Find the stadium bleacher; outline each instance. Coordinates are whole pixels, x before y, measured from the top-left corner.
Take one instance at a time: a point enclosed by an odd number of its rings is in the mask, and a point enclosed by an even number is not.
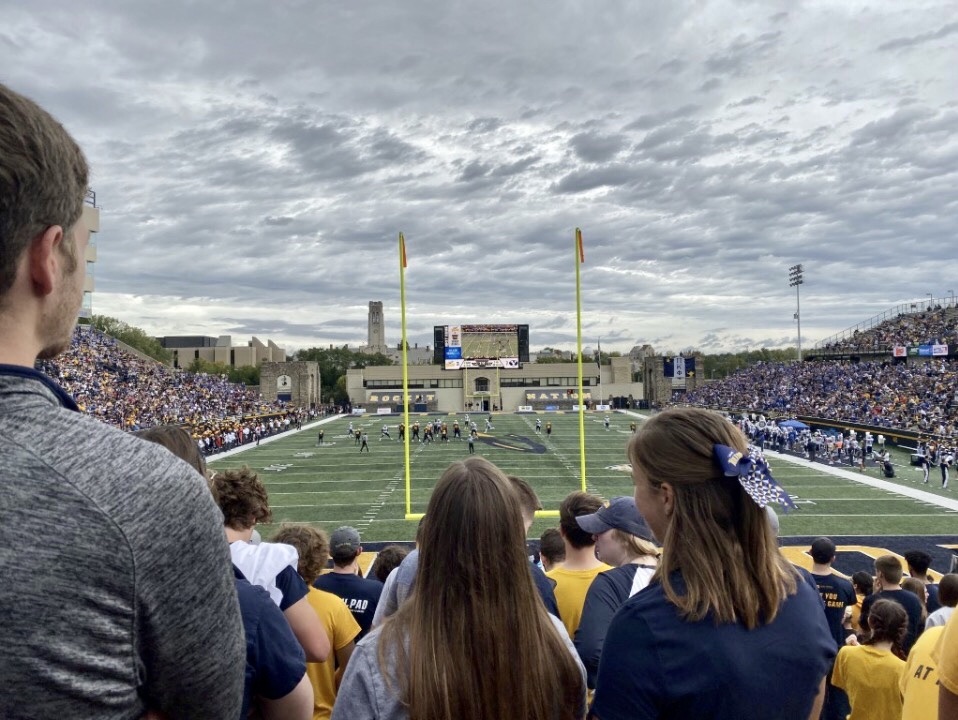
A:
[[[137,430],[163,424],[184,425],[203,444],[208,453],[232,447],[282,430],[305,419],[302,412],[281,402],[268,402],[242,384],[230,383],[226,377],[171,369],[161,363],[143,360],[119,348],[113,339],[91,328],[81,328],[75,330],[70,349],[53,360],[40,362],[39,367],[72,395],[84,412],[108,424],[127,430]]]

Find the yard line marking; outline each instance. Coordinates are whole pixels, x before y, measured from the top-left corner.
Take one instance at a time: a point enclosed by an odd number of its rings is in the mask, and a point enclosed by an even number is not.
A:
[[[405,479],[405,467],[401,466],[380,493],[374,504],[368,509],[365,516],[357,525],[356,529],[361,533],[369,527],[371,523],[376,521],[380,510],[386,505],[389,498],[399,487],[400,480]],[[420,444],[411,455],[417,455],[423,450],[424,445]],[[404,500],[397,503],[388,503],[405,505]],[[412,457],[409,464],[412,465]]]
[[[556,446],[548,435],[540,435],[541,441],[547,448],[551,446],[553,451],[553,455],[565,468],[569,472],[573,479],[577,479],[581,482],[579,471],[564,454]],[[606,498],[596,491],[587,478],[586,485],[586,491],[604,500]],[[528,416],[522,415],[521,418],[530,430],[534,432],[534,424]]]
[[[816,470],[822,473],[852,481],[859,484],[894,493],[906,497],[927,502],[946,510],[958,511],[958,500],[935,495],[929,492],[871,477],[862,473],[850,471],[831,466],[824,466],[818,463],[812,463],[807,459],[785,455],[776,454],[767,456],[769,460],[773,458],[798,466]]]

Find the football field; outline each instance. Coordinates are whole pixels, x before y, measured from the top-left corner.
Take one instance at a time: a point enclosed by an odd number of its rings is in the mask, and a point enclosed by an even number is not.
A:
[[[329,531],[345,523],[357,527],[366,541],[411,541],[417,523],[405,520],[405,480],[402,443],[397,441],[399,416],[341,416],[235,453],[210,459],[213,469],[250,465],[267,485],[274,523],[259,528],[267,539],[280,522],[312,523]],[[908,465],[908,452],[892,450],[898,477],[885,481],[874,465],[864,475],[848,469],[833,474],[827,465],[790,462],[773,452],[766,453],[775,476],[797,501],[798,510],[780,516],[782,536],[952,536],[958,534],[958,489],[942,490],[938,470],[934,468],[928,485],[921,484],[921,472]],[[493,414],[494,430],[483,432],[486,414],[471,416],[481,432],[475,451],[508,473],[524,478],[535,488],[546,510],[556,510],[563,496],[579,488],[579,419],[577,414],[542,413],[537,415]],[[603,414],[591,413],[585,416],[587,490],[608,498],[633,492],[625,452],[633,416],[613,412],[609,430],[604,429]],[[411,422],[441,419],[449,424],[449,443],[411,444],[411,512],[424,513],[433,484],[450,462],[468,456],[468,442],[451,439],[453,420],[462,416],[410,415]],[[370,453],[359,453],[359,446],[346,432],[349,421],[369,434]],[[546,528],[558,525],[558,518],[538,518],[528,536],[536,539]],[[379,439],[382,425],[387,423],[392,439]],[[324,445],[316,444],[319,426],[325,431]],[[542,435],[535,433],[536,416],[542,420]],[[546,422],[552,422],[552,435],[546,436]],[[865,478],[876,481],[877,488],[861,482]]]

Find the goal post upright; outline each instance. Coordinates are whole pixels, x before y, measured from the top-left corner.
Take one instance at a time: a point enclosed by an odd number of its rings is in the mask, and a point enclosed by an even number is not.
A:
[[[400,231],[399,236],[399,264],[400,286],[401,322],[402,391],[403,419],[406,430],[403,434],[404,456],[405,500],[405,512],[408,517],[411,511],[411,472],[409,434],[409,403],[408,380],[408,350],[406,316],[405,285],[404,276],[407,263],[404,236]]]
[[[578,410],[579,430],[580,470],[581,490],[586,493],[587,480],[586,475],[586,462],[584,405],[582,351],[582,324],[580,267],[584,262],[584,250],[581,230],[577,227],[575,231],[575,260],[577,355]]]

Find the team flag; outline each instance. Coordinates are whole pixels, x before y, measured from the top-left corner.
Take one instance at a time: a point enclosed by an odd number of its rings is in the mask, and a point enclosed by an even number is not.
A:
[[[576,228],[575,232],[580,265],[581,264],[584,264],[584,248],[583,244],[582,233],[580,229]]]
[[[404,237],[402,231],[399,234],[400,258],[402,267],[405,268],[407,267],[407,261]]]
[[[684,357],[677,357],[673,359],[673,376],[677,379],[684,379],[686,376],[686,363]]]

